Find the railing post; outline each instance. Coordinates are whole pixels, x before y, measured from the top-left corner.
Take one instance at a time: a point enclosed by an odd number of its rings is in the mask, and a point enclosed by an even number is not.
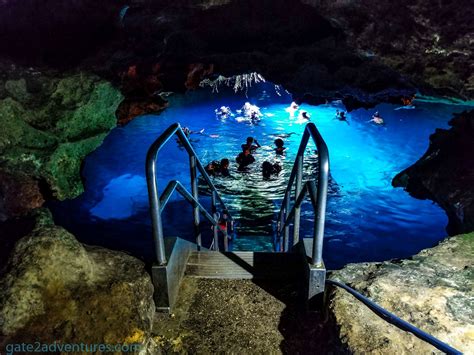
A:
[[[224,251],[229,251],[229,242],[228,233],[226,229],[224,232],[223,230],[224,244]]]
[[[152,233],[154,241],[155,254],[159,265],[165,265],[167,262],[165,253],[165,249],[161,215],[160,208],[160,201],[159,201],[156,172],[155,156],[153,152],[147,155],[147,183],[152,223]]]
[[[296,195],[295,196],[295,201],[301,193],[302,187],[303,164],[303,155],[298,155],[296,159],[297,169],[296,182],[295,191]],[[295,245],[299,242],[300,224],[300,215],[301,207],[295,208],[294,219],[293,245]]]
[[[285,207],[284,218],[284,222],[282,223],[286,223],[290,210],[290,191],[288,191],[285,195],[286,203],[284,209]],[[284,250],[282,251],[287,252],[289,249],[289,222],[284,228],[284,247],[283,245]]]
[[[318,176],[318,181],[316,201],[317,205],[314,228],[312,259],[312,264],[317,266],[322,265],[322,258],[323,244],[325,220],[327,197],[329,174],[329,159],[327,150],[325,149],[318,152],[320,161]]]
[[[190,154],[190,169],[191,185],[191,189],[192,195],[197,202],[198,200],[198,187],[197,174],[196,161],[196,157]],[[201,246],[201,241],[200,220],[199,209],[196,205],[193,209],[194,226],[196,241],[199,249]]]
[[[283,205],[280,209],[277,225],[277,250],[275,251],[279,252],[283,251],[282,229],[282,228],[284,221],[284,210]]]
[[[211,208],[213,217],[216,222],[218,222],[218,217],[216,207],[216,192],[212,190],[211,203]],[[214,248],[215,252],[219,250],[218,235],[219,229],[218,225],[214,225],[213,228]]]

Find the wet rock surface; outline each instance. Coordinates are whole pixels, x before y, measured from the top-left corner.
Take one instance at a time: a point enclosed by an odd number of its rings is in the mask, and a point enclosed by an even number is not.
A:
[[[362,293],[396,315],[463,352],[469,353],[472,349],[474,326],[472,322],[473,317],[474,281],[473,273],[474,261],[474,233],[449,238],[432,249],[426,249],[409,260],[396,261],[380,263],[350,264],[330,277],[344,282]],[[339,328],[339,335],[342,341],[352,353],[428,353],[436,349],[412,335],[397,328],[384,321],[345,291],[335,288],[330,300],[330,310]]]
[[[405,187],[408,192],[415,197],[423,199],[427,198],[436,202],[447,211],[450,223],[447,230],[452,234],[474,231],[474,158],[471,154],[474,150],[474,111],[459,113],[448,123],[452,126],[449,130],[439,129],[430,137],[430,144],[428,150],[415,164],[398,174],[391,183],[397,187]]]
[[[48,214],[36,220],[35,229],[16,244],[5,272],[0,281],[0,349],[8,343],[36,342],[51,343],[58,341],[65,343],[111,344],[122,343],[146,343],[149,337],[155,310],[152,297],[153,289],[150,277],[145,270],[142,262],[126,254],[95,247],[84,246],[65,230],[52,224]]]

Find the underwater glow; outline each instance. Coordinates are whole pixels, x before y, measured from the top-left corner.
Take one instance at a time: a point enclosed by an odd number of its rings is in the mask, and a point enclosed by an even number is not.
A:
[[[57,222],[73,231],[81,241],[129,251],[149,260],[153,253],[145,174],[145,156],[150,145],[171,123],[178,122],[194,131],[205,131],[191,135],[191,141],[204,165],[213,160],[230,159],[231,179],[215,178],[214,182],[237,222],[236,234],[233,241],[234,250],[271,250],[276,217],[306,121],[291,117],[286,109],[291,103],[291,96],[282,90],[277,92],[272,83],[261,83],[249,89],[246,96],[241,92],[234,94],[231,89],[212,94],[210,89],[172,97],[171,107],[161,114],[139,117],[126,126],[114,129],[99,148],[86,159],[83,172],[86,192],[75,200],[56,203],[51,206]],[[464,106],[415,101],[415,109],[399,109],[394,105],[383,104],[372,110],[360,109],[347,114],[348,122],[334,119],[335,111],[345,109],[337,102],[319,106],[302,105],[300,109],[307,111],[322,134],[329,148],[331,175],[324,248],[324,259],[328,268],[339,268],[350,262],[385,260],[396,257],[407,257],[435,244],[446,236],[447,218],[444,211],[430,201],[423,201],[412,198],[405,191],[391,187],[391,180],[399,172],[420,158],[428,146],[428,137],[437,128],[447,128],[453,112],[463,112]],[[189,189],[189,165],[186,153],[172,139],[159,155],[159,187],[161,192],[170,179],[181,180]],[[175,194],[163,214],[165,236],[182,236],[193,241],[191,207]],[[260,107],[263,117],[258,124],[239,123],[233,117],[223,121],[216,118],[214,109],[228,105],[234,113],[247,101]],[[235,159],[247,136],[255,137],[262,146],[254,155],[256,160],[249,173],[238,173]],[[266,181],[262,180],[261,165],[266,160],[279,163],[284,167],[279,176]],[[308,201],[302,207],[302,236],[311,237],[314,218]],[[273,141],[279,137],[283,138],[287,148],[285,157],[275,156]],[[375,111],[379,111],[385,122],[385,126],[378,126],[368,122]],[[314,147],[307,151],[306,165],[309,171],[314,163]],[[205,238],[211,238],[210,226],[203,223],[202,231]],[[209,206],[209,197],[201,190],[205,206]]]

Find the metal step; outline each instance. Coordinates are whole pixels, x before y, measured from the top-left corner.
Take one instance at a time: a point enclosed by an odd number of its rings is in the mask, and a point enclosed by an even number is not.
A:
[[[187,276],[201,278],[228,279],[272,279],[293,278],[301,275],[304,271],[303,267],[304,263],[300,254],[284,253],[244,252],[227,252],[205,251],[194,251],[190,254],[185,272]]]

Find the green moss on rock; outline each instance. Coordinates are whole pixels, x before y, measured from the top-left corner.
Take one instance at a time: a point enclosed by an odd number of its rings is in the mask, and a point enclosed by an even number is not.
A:
[[[56,129],[58,133],[63,139],[72,140],[90,136],[101,132],[108,131],[116,125],[115,111],[122,100],[122,96],[118,91],[114,89],[110,83],[104,82],[100,82],[93,85],[90,89],[91,90],[87,100],[82,100],[81,96],[75,98],[81,103],[77,108],[69,112],[61,117],[56,125]],[[67,104],[70,106],[71,98],[68,98]]]
[[[83,159],[90,153],[96,149],[103,141],[105,134],[97,136],[72,143],[67,143],[61,144],[51,156],[49,160],[45,165],[45,169],[47,176],[47,180],[56,198],[62,200],[71,196],[79,196],[83,191],[83,187],[80,175],[80,171]]]
[[[0,131],[0,166],[11,173],[25,173],[48,183],[49,188],[58,199],[75,198],[83,191],[80,175],[80,169],[83,159],[100,145],[106,135],[116,124],[115,111],[123,98],[119,90],[107,82],[94,75],[80,72],[60,77],[53,76],[55,75],[24,71],[19,73],[11,74],[12,78],[2,83],[4,98],[0,100],[0,123],[2,127]]]

